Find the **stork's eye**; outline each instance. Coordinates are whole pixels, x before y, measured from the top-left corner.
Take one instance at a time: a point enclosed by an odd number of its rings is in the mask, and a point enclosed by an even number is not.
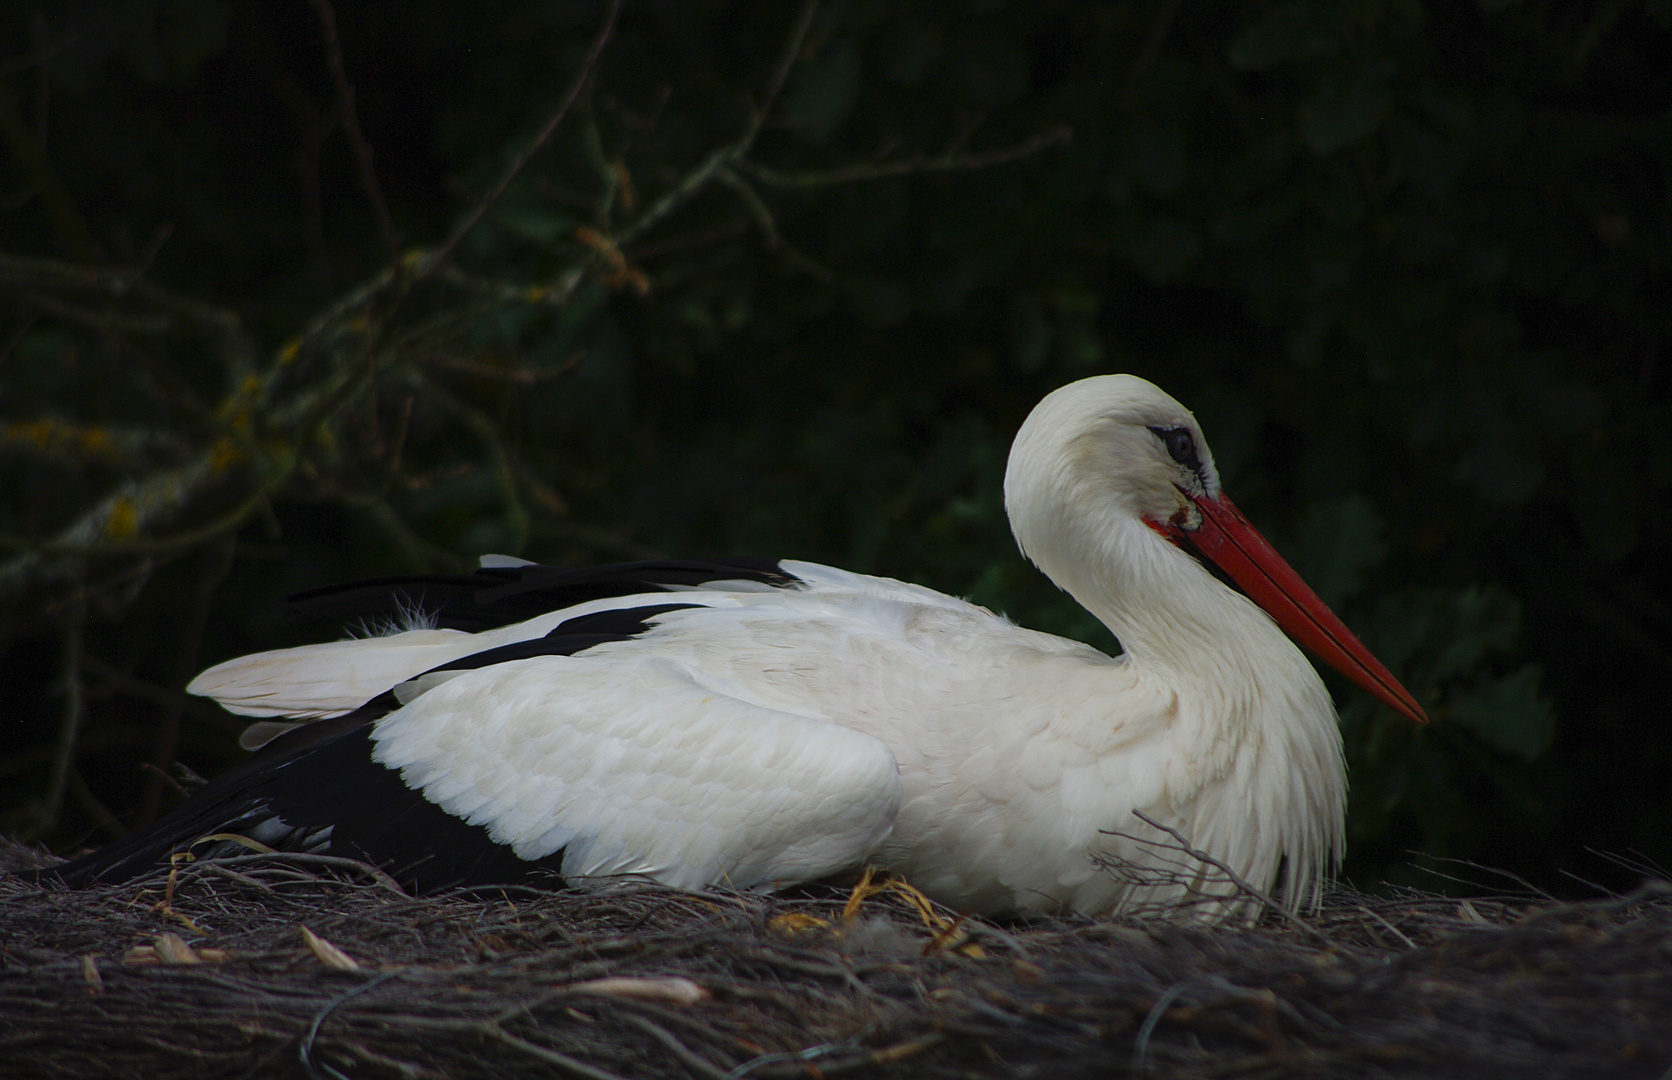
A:
[[[1184,428],[1167,428],[1151,427],[1150,429],[1164,444],[1171,458],[1177,463],[1199,474],[1202,468],[1193,437],[1190,431]]]

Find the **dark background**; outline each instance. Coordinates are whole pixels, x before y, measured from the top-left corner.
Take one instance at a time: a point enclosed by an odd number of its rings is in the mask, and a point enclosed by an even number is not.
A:
[[[1337,682],[1352,771],[1350,879],[1440,885],[1410,854],[1481,861],[1562,892],[1632,884],[1645,861],[1672,865],[1672,610],[1666,589],[1672,441],[1668,362],[1672,3],[1391,0],[827,3],[817,10],[776,98],[772,72],[797,20],[788,4],[630,1],[576,105],[476,226],[429,264],[561,103],[605,17],[601,4],[179,0],[0,0],[0,723],[0,829],[65,849],[104,842],[180,798],[164,770],[176,757],[207,775],[235,761],[238,721],[178,691],[202,667],[237,653],[336,634],[284,621],[284,592],[356,576],[464,566],[487,550],[573,564],[658,553],[790,555],[920,581],[1113,650],[1113,640],[1015,555],[998,494],[1009,436],[1043,392],[1085,374],[1126,370],[1152,379],[1198,412],[1234,498],[1428,707],[1436,722],[1420,731]],[[682,187],[708,155],[729,146],[737,161]],[[321,15],[334,15],[342,46],[339,82]],[[753,144],[739,144],[761,102],[770,106]]]

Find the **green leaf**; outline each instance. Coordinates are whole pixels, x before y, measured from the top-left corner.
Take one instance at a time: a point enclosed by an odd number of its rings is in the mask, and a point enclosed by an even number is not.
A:
[[[1549,749],[1554,737],[1555,717],[1552,704],[1537,693],[1542,670],[1537,664],[1529,664],[1506,676],[1482,680],[1475,688],[1453,699],[1450,705],[1449,718],[1465,726],[1497,749],[1530,761]]]
[[[1313,504],[1301,518],[1298,541],[1293,545],[1293,561],[1302,576],[1329,606],[1337,609],[1363,588],[1369,570],[1380,563],[1390,549],[1384,535],[1384,521],[1369,498],[1361,494],[1353,493],[1332,502]]]
[[[1487,655],[1509,649],[1519,630],[1521,611],[1519,600],[1500,587],[1476,585],[1445,597],[1447,610],[1443,616],[1441,639],[1447,643],[1435,663],[1433,675],[1436,680],[1454,677],[1470,670]]]
[[[1417,690],[1471,673],[1486,656],[1509,648],[1518,633],[1521,609],[1518,600],[1504,589],[1493,585],[1472,585],[1461,590],[1423,589],[1386,597],[1378,604],[1363,639],[1384,662]]]

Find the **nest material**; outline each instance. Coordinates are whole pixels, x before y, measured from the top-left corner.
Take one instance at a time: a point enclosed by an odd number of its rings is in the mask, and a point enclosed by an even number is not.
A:
[[[1582,903],[1333,894],[1316,917],[1210,930],[1154,920],[1050,920],[1003,926],[932,910],[903,892],[881,892],[844,913],[846,895],[689,894],[647,885],[590,893],[513,890],[412,899],[371,867],[300,855],[251,855],[196,863],[134,884],[73,891],[23,875],[0,877],[0,1070],[12,1077],[511,1077],[823,1077],[845,1072],[899,1076],[1618,1077],[1661,1078],[1672,1061],[1672,887],[1653,881],[1629,896]]]

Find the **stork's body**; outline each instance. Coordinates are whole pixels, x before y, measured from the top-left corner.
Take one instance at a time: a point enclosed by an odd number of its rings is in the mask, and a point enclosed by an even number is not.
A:
[[[1236,894],[1231,880],[1181,854],[1165,826],[1248,881],[1301,902],[1341,853],[1346,781],[1334,709],[1314,669],[1261,607],[1216,580],[1173,542],[1188,538],[1209,551],[1240,529],[1191,414],[1145,381],[1113,375],[1072,385],[1045,399],[1018,434],[1006,478],[1007,508],[1023,551],[1117,635],[1126,650],[1114,659],[1076,642],[1020,628],[976,606],[918,586],[802,563],[607,577],[509,566],[486,570],[475,592],[457,581],[428,598],[420,581],[387,582],[380,592],[449,622],[448,595],[467,595],[480,632],[429,627],[242,658],[209,670],[190,687],[250,716],[349,719],[283,736],[258,763],[189,802],[151,837],[93,855],[67,877],[118,879],[195,836],[235,827],[266,843],[365,855],[399,870],[453,865],[446,843],[488,843],[507,855],[450,876],[487,881],[519,867],[551,871],[576,884],[629,873],[679,886],[779,887],[873,864],[901,874],[931,896],[958,909],[1111,911],[1124,905]],[[1267,607],[1361,683],[1411,716],[1421,711],[1310,594],[1284,579]],[[331,794],[355,784],[324,773],[359,769],[378,792],[409,798],[428,822],[440,814],[473,830],[426,843],[389,837],[403,816],[372,828],[332,814]],[[555,610],[526,619],[490,616],[497,586],[506,613],[533,595],[555,600]],[[1265,574],[1276,557],[1267,547],[1252,559]],[[1272,578],[1244,585],[1258,598]]]

